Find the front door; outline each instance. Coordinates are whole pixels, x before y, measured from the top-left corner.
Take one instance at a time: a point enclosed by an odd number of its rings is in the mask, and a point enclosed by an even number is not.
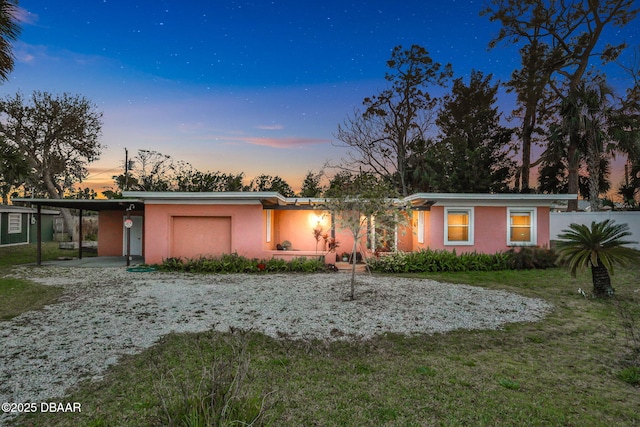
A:
[[[143,224],[143,216],[131,216],[130,218],[133,223],[130,229],[130,246],[131,256],[142,256],[142,246]],[[123,219],[123,256],[126,256],[127,252],[127,230],[124,226],[124,222],[127,218],[126,215]]]

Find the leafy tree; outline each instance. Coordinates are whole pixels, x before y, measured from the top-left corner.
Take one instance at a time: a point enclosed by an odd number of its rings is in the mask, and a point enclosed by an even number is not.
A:
[[[353,178],[351,184],[343,186],[339,194],[337,190],[319,209],[331,211],[334,215],[336,227],[349,231],[354,241],[351,251],[353,261],[350,284],[350,298],[355,300],[355,263],[358,244],[367,231],[371,219],[375,220],[377,237],[384,237],[387,232],[392,232],[398,224],[404,222],[408,217],[406,213],[408,208],[399,204],[393,197],[397,192],[389,183],[379,179],[370,173],[363,173]]]
[[[8,76],[14,67],[14,57],[11,43],[17,39],[20,33],[20,29],[16,19],[17,0],[0,0],[0,80],[8,81]]]
[[[625,99],[618,100],[602,76],[589,76],[593,80],[583,81],[574,95],[563,100],[561,104],[562,124],[552,126],[548,146],[541,158],[543,167],[540,174],[542,191],[552,192],[567,191],[569,183],[564,174],[568,168],[568,148],[567,140],[571,132],[578,136],[579,145],[574,162],[579,165],[579,193],[585,198],[589,198],[593,212],[599,208],[599,195],[607,192],[611,187],[608,177],[612,158],[619,153],[625,154],[629,160],[640,156],[640,121],[631,114]],[[555,180],[549,180],[549,170],[556,170]]]
[[[552,102],[553,96],[548,87],[554,67],[556,59],[546,44],[540,42],[541,35],[538,28],[531,33],[527,44],[520,49],[522,68],[516,70],[512,73],[511,80],[505,84],[508,92],[515,92],[517,96],[516,100],[517,106],[512,115],[521,119],[521,124],[518,134],[521,140],[522,161],[516,177],[515,188],[525,193],[530,192],[530,171],[532,166],[531,153],[535,135],[543,132],[539,125],[539,118],[547,118],[549,114],[548,104]]]
[[[0,135],[6,143],[14,147],[27,162],[31,173],[31,184],[40,190],[45,191],[51,198],[60,199],[77,183],[88,176],[87,164],[98,159],[103,145],[99,144],[102,122],[102,115],[90,101],[79,95],[64,94],[56,96],[49,93],[35,91],[30,99],[26,99],[20,94],[0,100]],[[71,215],[67,209],[61,209],[67,230],[74,230]]]
[[[341,142],[341,146],[350,149],[346,169],[353,171],[364,170],[391,181],[402,195],[408,195],[410,190],[408,179],[407,160],[416,141],[424,139],[425,132],[431,123],[431,113],[437,102],[427,91],[429,85],[444,86],[452,74],[450,63],[444,66],[434,61],[422,46],[414,45],[408,49],[398,46],[394,48],[387,64],[389,69],[384,78],[392,85],[375,96],[365,98],[363,104],[365,108],[364,112],[357,111],[339,127],[335,137]]]
[[[547,45],[544,50],[552,60],[545,61],[550,77],[547,86],[561,99],[574,98],[593,57],[598,57],[604,62],[615,60],[626,46],[624,42],[614,46],[608,45],[598,52],[596,48],[603,32],[608,26],[623,27],[636,17],[638,10],[633,0],[617,0],[591,1],[571,0],[567,2],[535,0],[490,0],[489,5],[483,12],[493,21],[501,21],[502,27],[491,45],[506,41],[516,44],[528,44],[535,39],[538,43]],[[580,137],[578,129],[569,129],[567,141],[568,193],[577,194],[579,189],[579,154]],[[569,211],[577,210],[577,200],[571,200],[569,204]]]
[[[16,147],[6,143],[3,139],[0,143],[0,191],[2,195],[2,203],[8,204],[9,195],[12,189],[20,186],[24,184],[29,174],[29,167],[27,161],[20,153]]]
[[[500,125],[501,117],[495,104],[498,84],[491,85],[491,75],[485,76],[480,72],[473,71],[467,86],[460,77],[454,81],[452,92],[445,97],[436,122],[440,130],[439,141],[427,141],[423,161],[415,164],[421,164],[425,169],[422,173],[427,175],[429,184],[433,191],[470,193],[479,192],[505,192],[509,190],[509,184],[513,176],[514,163],[510,158],[510,143],[513,131]]]
[[[575,278],[577,270],[582,270],[587,267],[591,268],[594,295],[598,297],[607,297],[614,295],[614,290],[611,284],[610,273],[613,274],[615,265],[625,266],[640,261],[640,251],[626,246],[637,242],[626,241],[624,238],[631,235],[627,224],[617,224],[609,219],[602,222],[592,222],[590,227],[582,224],[572,224],[558,236],[557,247],[560,263],[570,268],[571,274]]]
[[[346,191],[353,182],[354,178],[351,172],[342,170],[338,172],[334,175],[330,181],[327,189],[324,194],[325,197],[338,197]]]
[[[133,191],[177,191],[200,192],[243,191],[243,185],[244,173],[230,174],[219,172],[204,172],[196,170],[191,164],[183,161],[177,161],[170,156],[151,150],[138,150],[137,154],[130,161],[129,171],[126,176],[122,174],[113,177],[116,189],[108,190],[102,193],[108,198],[122,198],[122,190],[126,188]]]
[[[579,122],[577,126],[581,134],[583,142],[580,147],[585,154],[588,174],[589,199],[592,211],[597,211],[599,207],[599,196],[601,189],[599,179],[601,175],[601,164],[607,151],[613,151],[612,136],[609,130],[613,112],[608,99],[612,94],[611,88],[606,85],[605,81],[601,80],[592,85],[583,82],[576,93],[576,97],[567,99],[573,104],[570,110],[574,117]]]
[[[294,197],[295,193],[287,182],[279,176],[272,176],[263,174],[253,179],[245,190],[250,191],[258,191],[277,192],[286,197]]]
[[[214,192],[237,191],[242,191],[243,172],[238,175],[222,173],[218,171],[214,172],[203,172],[195,170],[182,172],[177,178],[177,191],[204,192]]]
[[[633,209],[637,207],[636,195],[640,186],[633,181],[640,181],[640,160],[639,158],[634,169],[634,165],[631,161],[627,161],[624,168],[624,182],[619,187],[617,192],[622,198],[624,204],[629,208]]]
[[[322,196],[323,191],[323,187],[319,184],[323,174],[322,173],[315,174],[310,170],[305,177],[302,184],[300,194],[301,197],[308,197],[313,198]]]
[[[97,193],[92,189],[87,187],[83,188],[79,187],[75,189],[67,194],[64,198],[70,199],[74,199],[93,200],[97,198]]]
[[[134,166],[131,171],[131,175],[134,179],[128,183],[129,190],[146,191],[169,191],[173,189],[175,185],[175,175],[176,165],[174,159],[170,156],[151,150],[138,150],[137,155],[133,158]]]

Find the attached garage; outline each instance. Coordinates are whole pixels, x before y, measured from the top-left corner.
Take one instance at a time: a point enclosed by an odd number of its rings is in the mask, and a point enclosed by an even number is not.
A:
[[[196,258],[202,256],[218,256],[226,253],[227,254],[232,252],[232,218],[228,216],[172,216],[171,243],[171,257],[192,258]]]
[[[144,192],[126,192],[125,197],[134,196],[144,199],[144,251],[145,263],[158,264],[169,258],[192,259],[202,257],[212,257],[234,253],[250,258],[261,258],[268,256],[272,245],[267,236],[265,206],[286,204],[286,199],[277,193],[269,192],[224,192],[220,193]]]

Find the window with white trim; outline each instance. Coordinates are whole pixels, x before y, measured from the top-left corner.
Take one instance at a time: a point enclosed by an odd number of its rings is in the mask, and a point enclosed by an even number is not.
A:
[[[14,234],[21,233],[22,229],[22,214],[16,213],[9,213],[8,216],[8,234]]]
[[[444,232],[445,236],[445,245],[473,245],[474,241],[473,230],[473,208],[445,208],[445,228]]]
[[[507,245],[513,246],[522,245],[535,245],[537,236],[536,225],[536,208],[508,208],[507,211],[508,220],[507,239]]]

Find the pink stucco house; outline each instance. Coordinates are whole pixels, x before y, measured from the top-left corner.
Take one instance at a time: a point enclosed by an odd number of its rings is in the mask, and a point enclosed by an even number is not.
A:
[[[334,262],[323,239],[316,241],[313,230],[320,227],[325,235],[332,233],[340,245],[336,252],[350,251],[353,241],[348,232],[333,227],[331,213],[317,209],[324,199],[288,198],[274,192],[228,192],[206,193],[158,192],[125,192],[127,209],[101,209],[99,215],[98,256],[120,256],[127,252],[125,218],[130,231],[129,254],[143,255],[147,264],[160,263],[168,257],[194,258],[234,252],[250,258],[288,258],[328,254],[327,262]],[[486,253],[503,251],[515,246],[549,246],[549,211],[554,202],[576,198],[571,195],[507,194],[464,194],[418,193],[403,199],[414,207],[407,225],[399,228],[389,239],[396,250],[415,251],[425,248],[455,250],[459,253],[476,251]],[[358,246],[365,252],[373,252],[371,241],[367,241],[375,231],[372,226]]]

